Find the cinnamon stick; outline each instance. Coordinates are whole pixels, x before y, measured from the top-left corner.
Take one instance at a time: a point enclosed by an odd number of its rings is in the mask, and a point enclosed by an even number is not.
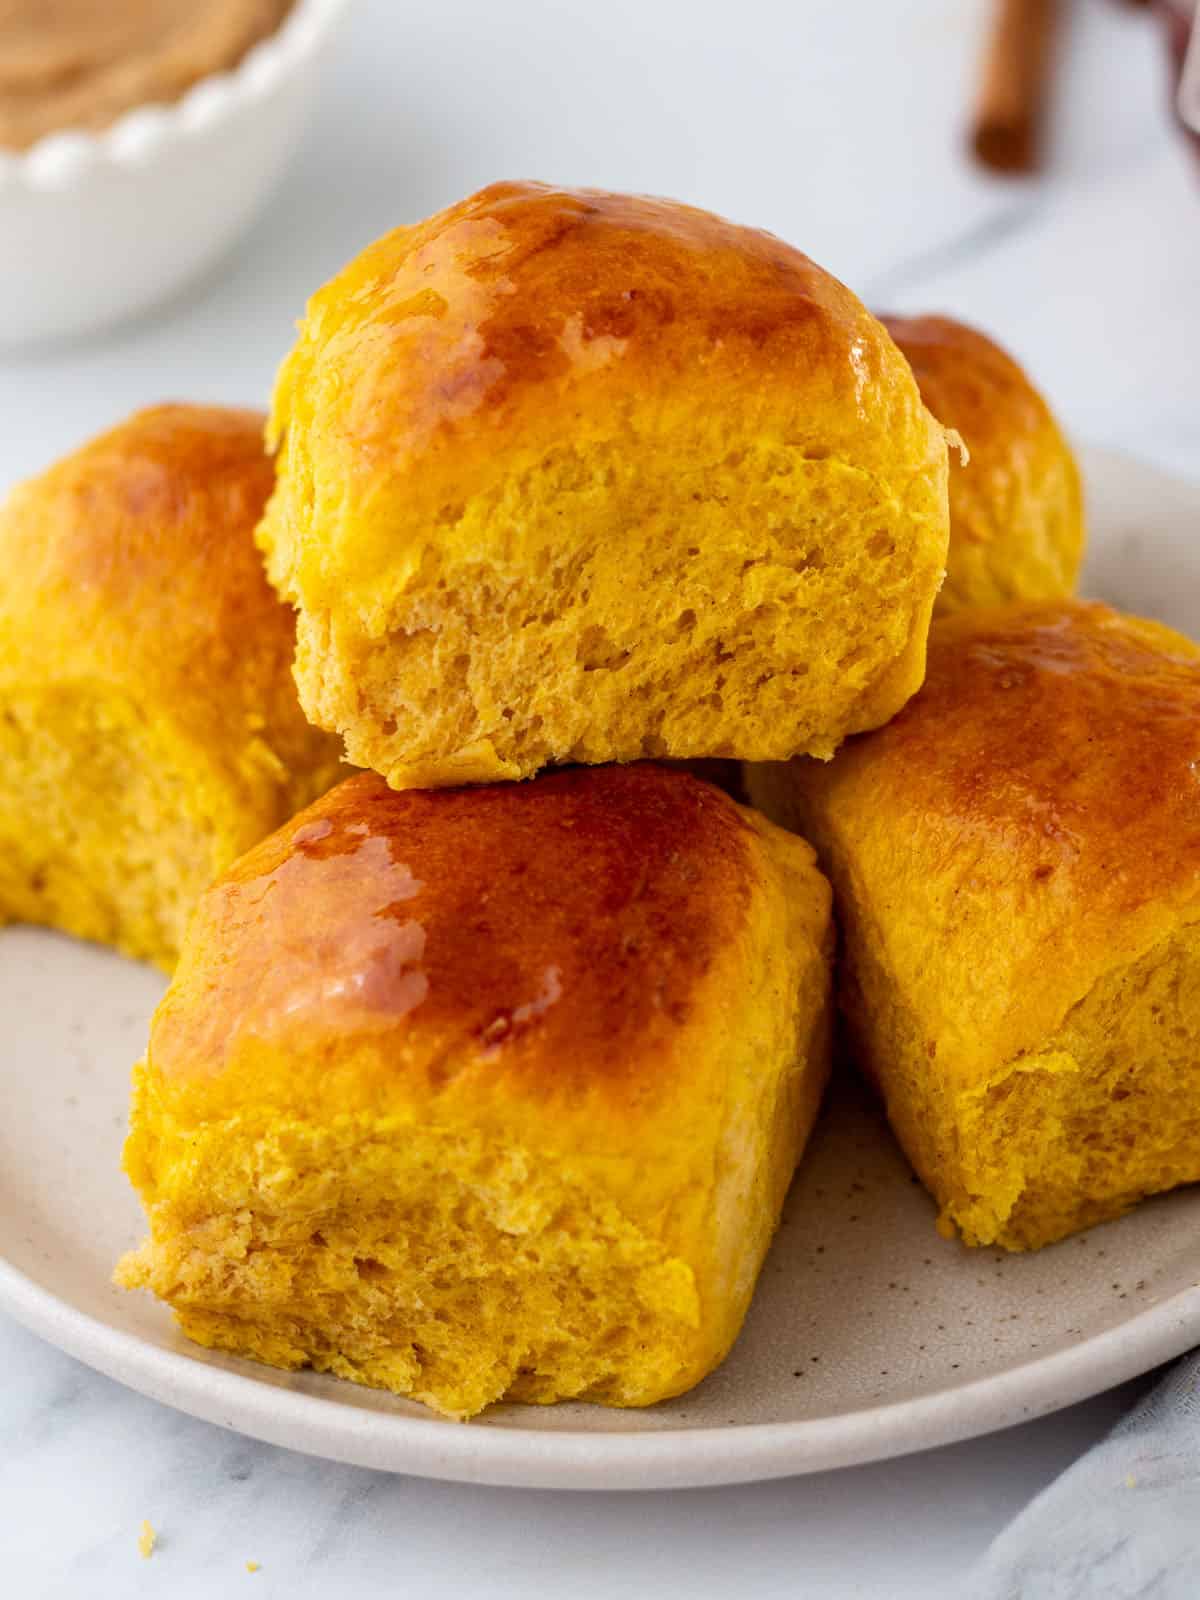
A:
[[[995,0],[994,13],[984,57],[978,99],[971,127],[971,146],[978,160],[995,171],[1012,174],[1034,172],[1040,159],[1041,136],[1059,7],[1058,0]]]

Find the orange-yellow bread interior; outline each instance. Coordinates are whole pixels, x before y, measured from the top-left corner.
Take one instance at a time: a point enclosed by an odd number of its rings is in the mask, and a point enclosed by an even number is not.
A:
[[[806,845],[688,775],[646,765],[567,771],[519,785],[394,793],[374,774],[348,780],[245,857],[204,896],[136,1078],[125,1166],[148,1211],[150,1237],[119,1269],[119,1282],[158,1293],[197,1342],[286,1368],[308,1366],[405,1395],[461,1419],[502,1398],[542,1403],[569,1398],[641,1407],[691,1388],[723,1358],[737,1334],[828,1073],[830,894]]]

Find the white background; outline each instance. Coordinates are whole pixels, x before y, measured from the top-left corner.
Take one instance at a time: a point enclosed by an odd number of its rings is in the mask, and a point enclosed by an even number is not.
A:
[[[310,135],[288,180],[233,262],[183,300],[139,325],[84,345],[0,361],[0,485],[33,470],[135,405],[169,397],[261,404],[307,292],[371,237],[494,178],[526,176],[671,194],[772,229],[797,243],[881,309],[958,311],[995,332],[1026,361],[1074,433],[1200,477],[1200,176],[1168,122],[1161,44],[1147,18],[1102,0],[1077,0],[1063,55],[1047,174],[1032,184],[986,180],[962,159],[962,130],[985,7],[974,0],[739,0],[718,6],[698,0],[441,0],[432,12],[393,0],[361,0],[331,61]],[[0,1525],[5,1593],[96,1599],[170,1591],[174,1600],[236,1592],[269,1596],[657,1596],[922,1597],[959,1594],[967,1566],[1011,1514],[1116,1418],[1136,1388],[1006,1434],[899,1462],[756,1487],[635,1497],[508,1492],[394,1479],[306,1460],[174,1415],[97,1377],[0,1319]],[[147,1564],[134,1551],[142,1516],[160,1527],[161,1549]]]

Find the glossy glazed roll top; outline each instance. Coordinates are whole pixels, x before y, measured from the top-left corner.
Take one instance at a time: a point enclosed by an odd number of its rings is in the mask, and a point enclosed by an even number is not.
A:
[[[241,1093],[262,1094],[261,1074],[244,1071],[251,1060],[318,1052],[324,1040],[378,1048],[380,1102],[523,1091],[542,1109],[558,1096],[566,1107],[611,1096],[617,1116],[660,1110],[687,1064],[667,1048],[695,1007],[697,990],[742,935],[755,888],[759,840],[749,815],[707,786],[653,767],[555,774],[530,787],[393,792],[374,774],[352,778],[242,859],[203,897],[186,959],[154,1022],[150,1060],[163,1077],[199,1092],[210,1080],[222,1106]],[[662,1052],[648,1073],[643,1052]],[[329,1110],[345,1103],[344,1085]],[[319,1081],[304,1092],[321,1097]]]
[[[1140,953],[1179,918],[1200,910],[1200,647],[1160,624],[1122,615],[1100,604],[1063,603],[940,620],[932,631],[929,675],[919,697],[887,729],[849,746],[836,766],[805,775],[831,841],[848,838],[907,885],[887,932],[890,965],[955,1048],[946,1062],[966,1068],[993,1053],[1007,1058],[1029,1048],[1111,967]],[[989,982],[967,977],[985,955]]]

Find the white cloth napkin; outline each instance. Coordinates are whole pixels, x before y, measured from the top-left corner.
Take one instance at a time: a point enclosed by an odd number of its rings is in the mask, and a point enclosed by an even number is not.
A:
[[[1200,1600],[1200,1353],[1183,1360],[1109,1435],[1048,1488],[993,1542],[965,1591],[970,1600]]]

